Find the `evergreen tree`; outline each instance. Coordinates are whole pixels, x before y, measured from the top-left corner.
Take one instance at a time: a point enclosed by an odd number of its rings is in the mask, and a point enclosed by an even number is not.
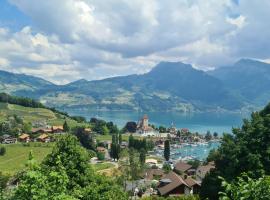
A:
[[[141,168],[142,167],[143,167],[145,163],[146,158],[146,154],[145,149],[141,149],[139,157],[140,161]]]
[[[63,125],[64,132],[69,132],[70,131],[70,127],[68,125],[66,119]]]
[[[164,157],[167,162],[170,158],[170,144],[169,140],[167,140],[165,141],[164,150]]]

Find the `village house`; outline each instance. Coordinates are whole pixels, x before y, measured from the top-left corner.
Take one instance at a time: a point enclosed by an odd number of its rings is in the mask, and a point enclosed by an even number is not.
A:
[[[17,138],[14,137],[10,135],[6,134],[5,133],[2,137],[1,135],[1,143],[4,144],[9,144],[16,143],[17,142]]]
[[[189,187],[190,188],[186,188],[187,192],[187,193],[192,194],[199,194],[201,186],[200,182],[199,182],[195,180],[189,176],[186,176],[185,174],[184,180]]]
[[[32,128],[31,132],[34,134],[51,133],[52,133],[52,129],[50,128]]]
[[[63,126],[52,126],[52,132],[55,133],[63,133],[64,131],[64,130]]]
[[[192,166],[182,161],[177,162],[174,166],[174,170],[179,173],[180,173],[184,174],[182,173],[188,173],[188,170],[192,169]]]
[[[198,181],[202,181],[208,172],[209,173],[213,168],[214,170],[215,166],[214,162],[210,162],[206,165],[202,165],[197,168],[196,173],[196,178]]]
[[[23,134],[19,136],[19,141],[27,143],[30,142],[30,136],[27,134]]]
[[[184,178],[172,171],[167,174],[166,173],[160,181],[159,180],[158,191],[159,195],[164,196],[177,196],[181,195],[198,194],[200,189],[200,184],[195,180],[190,177],[184,177]]]
[[[49,135],[45,134],[41,134],[37,139],[37,141],[46,143],[51,141],[51,137],[50,139]]]

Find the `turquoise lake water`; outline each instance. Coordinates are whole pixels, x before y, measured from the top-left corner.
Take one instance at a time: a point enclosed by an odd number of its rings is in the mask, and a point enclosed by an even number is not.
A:
[[[159,126],[162,125],[168,127],[173,123],[178,128],[187,128],[193,132],[206,133],[208,130],[212,132],[218,132],[220,135],[224,132],[231,133],[232,127],[240,127],[242,123],[242,119],[248,117],[248,114],[222,113],[218,113],[214,112],[186,114],[181,113],[167,112],[154,112],[140,113],[133,111],[97,111],[79,110],[72,109],[68,110],[64,110],[71,115],[78,115],[86,117],[88,120],[92,117],[95,117],[116,123],[119,127],[123,127],[127,121],[137,121],[146,113],[149,117],[149,123]]]

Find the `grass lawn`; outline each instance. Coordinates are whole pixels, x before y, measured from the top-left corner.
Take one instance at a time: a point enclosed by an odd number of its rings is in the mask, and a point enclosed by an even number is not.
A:
[[[111,141],[112,140],[112,136],[110,135],[98,135],[97,133],[96,138],[97,140],[102,141]],[[122,140],[124,141],[128,141],[129,135],[130,134],[122,134]],[[134,138],[138,139],[139,137],[138,136],[134,136]]]
[[[0,145],[6,147],[6,153],[4,156],[0,156],[0,169],[3,173],[12,175],[21,170],[24,169],[26,163],[28,159],[29,152],[32,151],[35,159],[37,162],[41,162],[47,154],[51,152],[53,144],[51,144],[31,143],[30,146],[23,146],[23,144],[17,143],[19,144]],[[37,146],[40,145],[42,146]]]
[[[103,170],[106,169],[112,168],[115,166],[111,163],[98,163],[96,164],[92,164],[93,168],[97,171]]]

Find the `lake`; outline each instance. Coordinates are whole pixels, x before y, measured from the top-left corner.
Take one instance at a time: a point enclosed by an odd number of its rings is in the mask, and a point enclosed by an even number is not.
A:
[[[145,113],[149,116],[149,123],[159,126],[162,125],[168,127],[173,123],[177,128],[187,128],[193,132],[205,133],[209,130],[211,133],[216,132],[220,134],[225,133],[223,132],[231,133],[232,127],[240,127],[242,123],[242,118],[247,118],[250,114],[220,113],[215,112],[199,113],[192,113],[186,114],[174,112],[155,112],[139,113],[135,111],[100,111],[69,109],[64,110],[71,115],[78,115],[86,117],[88,120],[92,117],[96,117],[107,121],[111,121],[118,125],[119,127],[123,127],[127,121],[133,121],[137,122]]]

